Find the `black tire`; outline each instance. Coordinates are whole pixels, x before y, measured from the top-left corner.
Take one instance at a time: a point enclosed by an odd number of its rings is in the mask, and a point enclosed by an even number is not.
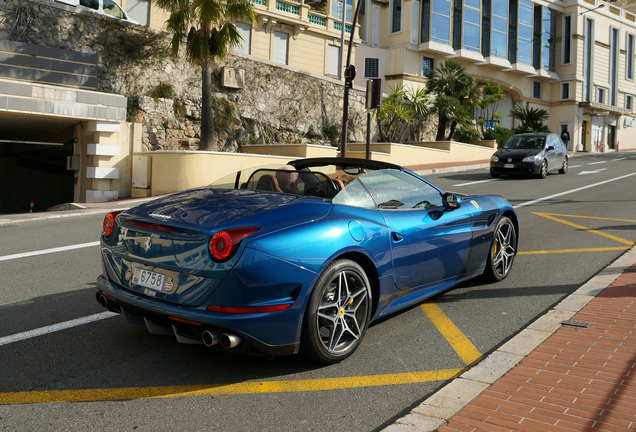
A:
[[[492,178],[500,178],[501,174],[494,172],[491,171],[490,174]]]
[[[539,178],[543,179],[547,177],[548,171],[548,165],[546,160],[544,159],[542,162],[538,176]]]
[[[486,268],[484,274],[487,279],[494,282],[500,281],[507,277],[512,267],[516,253],[517,241],[517,234],[515,226],[508,217],[503,216],[497,223],[493,233],[493,239],[490,245]]]
[[[568,156],[565,156],[564,158],[562,168],[558,170],[560,174],[566,174],[568,170],[568,162],[569,164]]]
[[[370,320],[372,304],[370,283],[363,269],[356,263],[350,260],[337,260],[330,264],[321,275],[315,285],[307,306],[303,326],[301,345],[301,352],[310,359],[325,364],[331,364],[341,361],[351,355],[359,346],[364,336]]]

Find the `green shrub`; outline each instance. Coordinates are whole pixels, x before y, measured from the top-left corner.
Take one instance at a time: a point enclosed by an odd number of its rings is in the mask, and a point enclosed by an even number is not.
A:
[[[484,139],[490,140],[491,139],[496,139],[498,146],[503,145],[509,138],[516,133],[510,129],[498,126],[493,129],[487,129],[484,133]]]
[[[475,129],[471,127],[463,128],[456,131],[453,136],[453,140],[460,142],[467,143],[473,143],[477,142],[481,140],[481,136],[479,132]]]

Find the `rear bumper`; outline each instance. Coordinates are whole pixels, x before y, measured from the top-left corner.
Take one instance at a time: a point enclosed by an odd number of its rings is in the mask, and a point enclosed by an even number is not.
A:
[[[517,162],[513,163],[508,163],[504,164],[500,163],[490,163],[490,172],[492,173],[504,175],[508,174],[513,175],[515,174],[520,175],[526,174],[527,175],[535,174],[539,174],[541,167],[541,163],[527,162]]]
[[[145,324],[152,333],[161,334],[175,334],[180,342],[191,343],[201,343],[203,331],[207,330],[219,333],[226,333],[238,335],[242,339],[242,343],[231,351],[246,353],[259,352],[268,355],[288,355],[297,353],[299,348],[299,338],[303,307],[295,303],[290,308],[283,311],[255,314],[233,314],[210,312],[204,306],[189,308],[176,305],[136,293],[123,288],[100,275],[97,280],[98,291],[107,297],[109,310],[122,313],[130,323]]]

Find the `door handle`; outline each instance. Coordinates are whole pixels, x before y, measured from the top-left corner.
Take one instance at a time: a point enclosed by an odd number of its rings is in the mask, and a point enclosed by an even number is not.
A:
[[[396,232],[392,232],[392,238],[394,242],[400,242],[405,238],[401,234]]]

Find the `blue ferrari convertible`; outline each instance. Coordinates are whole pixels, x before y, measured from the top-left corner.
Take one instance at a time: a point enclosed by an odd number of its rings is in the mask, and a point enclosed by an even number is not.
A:
[[[223,178],[209,186],[164,197],[105,217],[101,242],[103,272],[97,281],[97,300],[108,309],[122,314],[131,323],[144,324],[152,334],[173,334],[180,343],[196,343],[223,350],[280,355],[301,352],[321,363],[335,363],[351,355],[360,344],[370,322],[427,299],[480,274],[495,282],[509,275],[516,253],[519,228],[516,212],[504,198],[492,195],[461,196],[445,192],[409,170],[393,164],[349,158],[316,158],[295,160],[287,164],[246,169]]]

